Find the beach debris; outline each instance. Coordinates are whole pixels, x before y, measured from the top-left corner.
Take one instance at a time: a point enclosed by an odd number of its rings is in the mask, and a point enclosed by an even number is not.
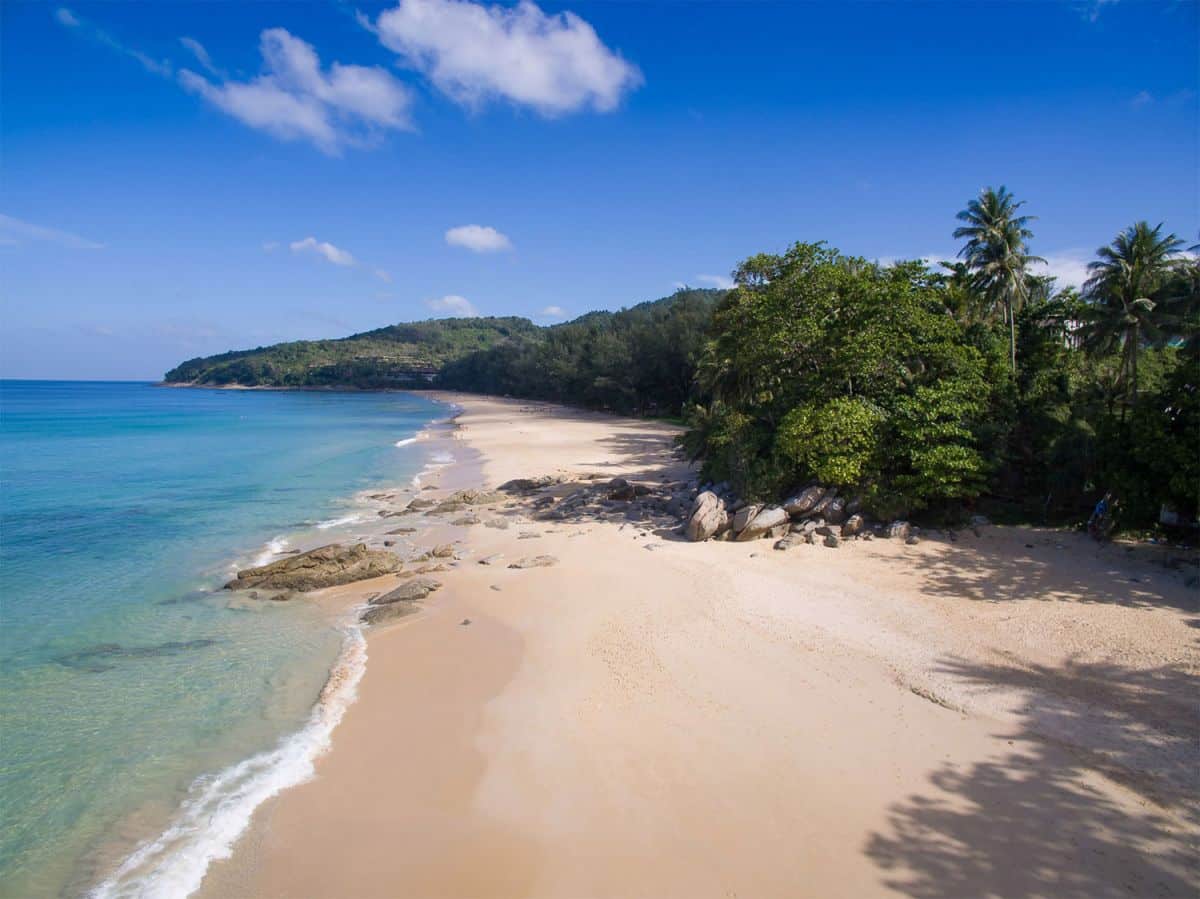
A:
[[[440,582],[424,577],[410,580],[389,592],[373,597],[367,603],[373,606],[386,605],[398,602],[422,600],[442,586]]]
[[[501,592],[502,588],[498,585],[494,584],[490,585],[490,589],[497,592]]]
[[[554,555],[537,555],[539,556],[525,557],[508,565],[509,569],[526,569],[538,567],[548,567],[558,564],[559,560]]]
[[[472,623],[470,618],[465,618],[460,622],[460,626],[468,626]]]
[[[381,576],[399,571],[403,565],[402,561],[391,552],[370,549],[362,542],[348,547],[340,544],[331,544],[262,566],[245,569],[238,572],[237,577],[226,584],[225,589],[240,590],[254,587],[299,591],[303,592]]]

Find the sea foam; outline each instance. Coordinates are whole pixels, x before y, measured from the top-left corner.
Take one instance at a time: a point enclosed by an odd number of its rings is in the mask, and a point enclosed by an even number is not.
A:
[[[211,862],[228,858],[236,842],[246,830],[257,806],[281,792],[313,777],[315,760],[330,747],[331,735],[354,700],[366,666],[367,654],[365,636],[357,625],[346,626],[344,647],[308,720],[300,730],[281,740],[274,749],[254,755],[216,774],[196,779],[174,821],[162,835],[139,846],[110,877],[88,894],[93,899],[173,899],[188,896],[199,888]]]

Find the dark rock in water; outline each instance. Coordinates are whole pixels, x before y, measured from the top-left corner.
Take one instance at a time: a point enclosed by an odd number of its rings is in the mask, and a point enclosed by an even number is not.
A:
[[[53,661],[63,666],[95,673],[111,670],[117,665],[105,663],[118,661],[122,659],[143,659],[177,655],[184,652],[216,645],[218,641],[214,639],[197,639],[185,641],[170,641],[154,645],[128,647],[115,643],[98,644],[87,649],[56,656]]]
[[[432,579],[419,577],[406,582],[399,587],[387,593],[374,597],[367,603],[373,606],[386,605],[397,602],[415,601],[423,599],[440,588],[441,583]]]
[[[403,563],[394,554],[381,550],[372,550],[360,542],[349,547],[333,544],[262,566],[239,571],[237,577],[225,585],[226,589],[238,590],[256,587],[271,589],[306,591],[349,583],[399,571]]]
[[[532,557],[526,557],[509,564],[508,568],[513,569],[525,569],[539,567],[548,567],[557,564],[559,560],[555,557],[551,555],[540,555]]]

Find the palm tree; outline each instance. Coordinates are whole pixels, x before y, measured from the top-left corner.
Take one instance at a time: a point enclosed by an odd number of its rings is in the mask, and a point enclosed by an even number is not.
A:
[[[1033,236],[1027,225],[1035,218],[1016,214],[1024,202],[1017,202],[1002,185],[998,191],[988,186],[956,216],[966,225],[957,228],[953,235],[956,239],[967,238],[967,242],[957,255],[964,259],[973,276],[973,284],[993,310],[1002,307],[1009,329],[1011,367],[1016,369],[1015,312],[1028,296],[1027,266],[1031,263],[1045,260],[1027,253],[1027,241]]]
[[[1162,224],[1152,228],[1143,220],[1120,232],[1110,245],[1097,250],[1097,259],[1089,264],[1090,277],[1084,285],[1084,293],[1091,305],[1090,320],[1084,330],[1085,345],[1094,351],[1104,352],[1119,348],[1122,354],[1121,373],[1135,404],[1138,396],[1138,353],[1143,342],[1162,343],[1171,336],[1164,328],[1170,321],[1154,298],[1171,273],[1175,257],[1184,244],[1175,234],[1161,235]]]

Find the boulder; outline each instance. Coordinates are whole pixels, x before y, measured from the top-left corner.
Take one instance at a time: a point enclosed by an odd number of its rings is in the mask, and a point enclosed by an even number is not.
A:
[[[455,526],[471,526],[479,524],[481,520],[478,516],[472,515],[468,515],[459,518],[452,521],[451,524]]]
[[[908,545],[915,545],[920,542],[918,537],[914,534],[909,534],[905,539],[905,543]]]
[[[748,503],[737,509],[733,517],[732,524],[732,529],[736,534],[740,534],[757,516],[763,507],[761,504],[752,503]]]
[[[557,564],[559,560],[555,557],[551,555],[537,555],[539,556],[526,557],[509,564],[507,568],[514,569],[526,569],[538,567],[548,567]]]
[[[835,534],[831,533],[824,538],[823,542],[824,546],[831,548],[837,548],[840,544],[840,538]]]
[[[845,503],[843,499],[839,498],[833,498],[824,508],[823,515],[827,522],[831,524],[841,524],[846,518]]]
[[[436,546],[432,551],[431,554],[434,558],[448,558],[453,557],[455,550],[453,544],[444,544]]]
[[[425,499],[417,498],[410,503],[407,508],[411,511],[418,511],[435,507],[438,504],[433,501]]]
[[[692,541],[703,541],[722,531],[728,525],[728,516],[723,502],[714,492],[706,491],[698,495],[692,507],[692,512],[685,529],[686,537]]]
[[[836,490],[831,488],[814,507],[805,514],[806,517],[822,517],[827,518],[827,511],[834,503],[838,501]],[[838,507],[844,510],[844,504]]]
[[[418,609],[414,604],[406,602],[396,602],[384,605],[378,605],[370,607],[361,614],[360,621],[368,625],[377,625],[415,613]]]
[[[236,590],[254,588],[293,590],[302,592],[344,584],[397,572],[402,568],[403,562],[391,552],[369,549],[363,542],[347,547],[337,543],[285,558],[267,565],[238,571],[236,578],[225,585],[226,589]]]
[[[633,500],[637,495],[637,489],[625,479],[618,477],[611,480],[608,485],[608,496],[609,500],[626,501]]]
[[[825,488],[818,486],[811,486],[786,500],[782,505],[786,512],[792,517],[803,515],[811,510],[822,500],[826,493]]]
[[[491,518],[484,522],[486,527],[503,530],[508,529],[510,526],[509,522],[503,518]]]
[[[745,525],[740,529],[736,528],[738,541],[746,541],[762,537],[775,528],[788,523],[788,516],[782,507],[768,507],[761,510]]]
[[[835,535],[840,531],[835,525],[824,524],[816,527],[813,530],[817,536],[824,537]]]
[[[776,541],[773,545],[774,550],[785,551],[791,549],[804,543],[804,539],[802,535],[789,533]]]
[[[423,599],[440,588],[441,583],[430,578],[418,577],[404,583],[399,587],[387,593],[374,597],[367,602],[373,606],[386,605],[397,602],[415,601]]]
[[[505,493],[524,493],[552,485],[556,483],[555,479],[549,476],[541,476],[536,478],[519,478],[508,481],[498,487],[499,491]]]
[[[856,535],[863,529],[864,519],[862,515],[854,514],[849,517],[842,526],[841,531],[841,536],[846,537],[851,537]]]
[[[895,520],[887,528],[885,533],[888,538],[906,540],[912,532],[912,528],[909,522],[901,520]]]

